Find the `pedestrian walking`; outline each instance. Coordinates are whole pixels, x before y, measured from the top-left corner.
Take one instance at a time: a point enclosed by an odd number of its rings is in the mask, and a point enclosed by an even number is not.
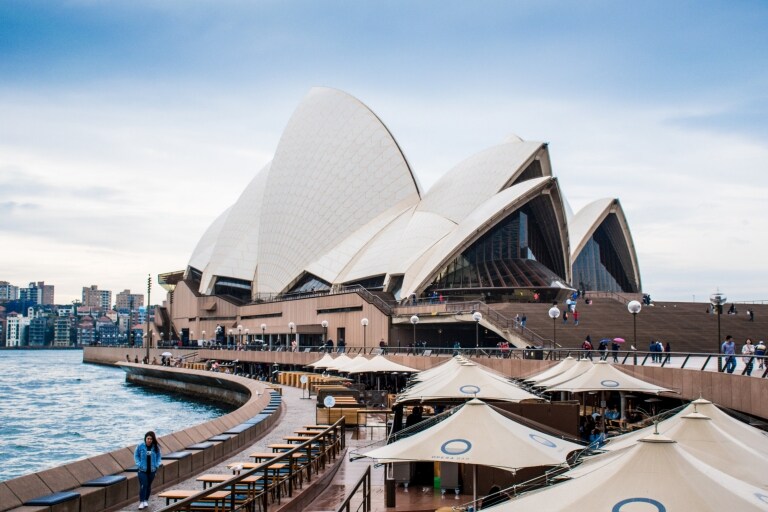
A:
[[[755,348],[755,356],[757,357],[759,366],[757,367],[760,369],[764,369],[765,364],[764,357],[766,353],[766,345],[763,340],[760,340]]]
[[[149,430],[144,437],[144,441],[138,445],[134,453],[134,460],[137,466],[139,485],[139,495],[140,503],[138,509],[141,510],[149,506],[148,502],[151,492],[151,486],[158,468],[161,462],[161,454],[155,433]]]
[[[721,353],[726,355],[726,364],[724,370],[728,373],[732,374],[736,367],[735,347],[735,343],[731,335],[727,335],[725,340],[721,346]]]
[[[750,338],[747,338],[745,343],[742,349],[742,359],[746,365],[745,374],[746,375],[750,376],[753,368],[754,361],[754,357],[756,350]]]

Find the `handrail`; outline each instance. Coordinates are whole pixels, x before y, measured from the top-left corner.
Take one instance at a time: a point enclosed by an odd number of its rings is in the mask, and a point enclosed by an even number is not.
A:
[[[345,419],[342,417],[329,427],[291,449],[287,451],[275,453],[275,457],[237,475],[187,498],[180,500],[161,509],[160,512],[190,511],[193,504],[216,492],[225,491],[230,492],[229,505],[225,504],[224,510],[232,512],[242,510],[252,510],[257,501],[261,499],[260,510],[268,511],[268,492],[272,492],[279,507],[281,497],[280,486],[283,481],[288,483],[288,497],[292,497],[294,477],[305,468],[295,466],[293,454],[303,450],[307,452],[309,460],[306,467],[309,475],[311,474],[311,444],[327,437],[333,441],[329,445],[333,459],[341,452],[345,443]],[[236,503],[236,494],[244,494],[236,488],[244,479],[252,476],[260,476],[263,485],[260,492],[256,493],[241,503]],[[286,462],[289,467],[289,474],[283,479],[269,486],[269,474],[271,466],[282,461]],[[324,466],[327,461],[324,454],[320,454]]]
[[[355,486],[349,494],[336,510],[336,512],[351,512],[351,501],[362,485],[363,491],[363,498],[361,503],[356,510],[361,510],[361,506],[363,512],[368,512],[372,510],[371,505],[371,467],[369,464],[364,473],[358,481]]]

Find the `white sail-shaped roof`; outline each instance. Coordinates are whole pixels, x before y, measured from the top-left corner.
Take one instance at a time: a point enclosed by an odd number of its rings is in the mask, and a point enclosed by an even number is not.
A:
[[[269,172],[269,163],[256,175],[243,192],[231,209],[229,214],[217,237],[217,243],[210,257],[210,261],[203,273],[200,290],[210,290],[215,276],[223,276],[235,278],[250,282],[254,280],[256,270],[260,220],[265,186]]]
[[[436,213],[458,224],[482,204],[509,185],[537,155],[544,145],[540,142],[526,142],[518,138],[482,151],[468,158],[452,169],[433,185],[425,195],[418,207],[419,211]],[[550,176],[551,172],[548,167],[544,170],[544,176]]]
[[[531,377],[524,379],[527,382],[536,383],[541,382],[562,374],[568,370],[577,363],[577,359],[571,356],[568,356],[555,365]]]
[[[593,391],[627,391],[658,394],[664,392],[669,392],[673,390],[649,383],[625,373],[606,361],[598,361],[585,372],[571,379],[545,387],[547,392],[564,391],[575,393]],[[546,385],[546,380],[542,383]]]
[[[277,293],[285,290],[316,258],[316,254],[324,254],[334,248],[352,232],[390,209],[392,205],[409,201],[416,205],[420,197],[416,181],[399,147],[387,129],[373,112],[355,98],[340,91],[326,88],[314,88],[293,114],[280,140],[267,181],[262,211],[258,258],[258,285],[260,291]]]
[[[232,207],[230,207],[217,217],[211,225],[206,230],[194,249],[189,261],[189,266],[203,272],[209,263],[217,242],[218,236],[226,222]]]

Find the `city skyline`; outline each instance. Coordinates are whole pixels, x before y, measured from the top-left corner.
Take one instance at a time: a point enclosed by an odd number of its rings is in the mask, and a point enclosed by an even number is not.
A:
[[[575,210],[594,199],[617,196],[622,202],[636,245],[644,290],[658,300],[706,300],[718,287],[733,300],[762,300],[768,275],[761,260],[768,248],[759,214],[768,189],[767,42],[764,35],[768,6],[759,2],[661,3],[636,4],[544,2],[309,3],[184,2],[8,2],[0,3],[1,42],[0,115],[9,121],[0,126],[0,247],[0,278],[20,287],[39,280],[56,286],[56,303],[78,299],[83,286],[146,294],[146,276],[151,273],[153,304],[165,295],[156,283],[157,273],[184,269],[199,237],[270,159],[292,111],[310,88],[319,85],[347,90],[374,110],[395,136],[423,190],[464,159],[515,134],[527,140],[548,141],[553,171]]]

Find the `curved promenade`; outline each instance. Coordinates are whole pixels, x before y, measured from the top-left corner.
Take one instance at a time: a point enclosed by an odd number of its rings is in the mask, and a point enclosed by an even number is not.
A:
[[[251,445],[278,422],[283,408],[281,404],[271,414],[266,414],[272,394],[265,383],[224,374],[192,370],[116,362],[127,370],[127,378],[131,381],[204,396],[240,406],[237,410],[208,422],[183,429],[159,438],[164,457],[163,466],[157,473],[153,487],[159,489],[174,485],[222,462]],[[135,510],[138,493],[138,481],[134,467],[133,452],[135,444],[94,457],[67,464],[0,483],[0,511],[29,512],[92,512],[120,509],[123,505]],[[92,362],[107,362],[96,357]]]

